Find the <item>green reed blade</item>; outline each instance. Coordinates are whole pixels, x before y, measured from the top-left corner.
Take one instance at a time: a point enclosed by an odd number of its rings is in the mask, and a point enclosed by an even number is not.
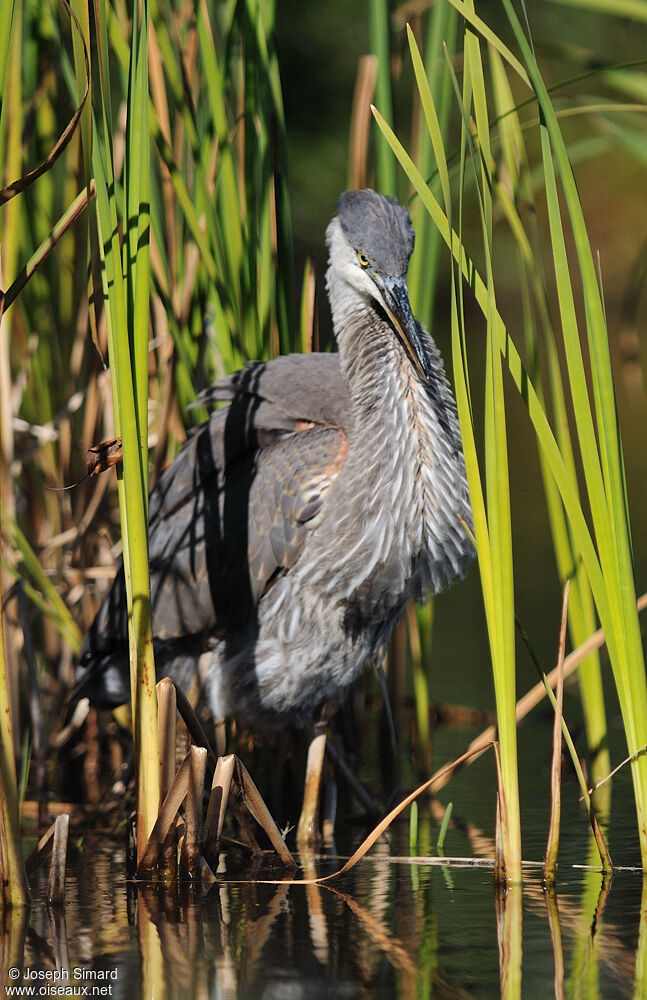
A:
[[[534,200],[534,190],[523,139],[523,130],[501,57],[496,50],[490,49],[490,61],[506,179],[497,183],[497,198],[516,241],[522,280],[521,285],[525,339],[532,366],[532,375],[541,397],[546,390],[551,405],[558,444],[577,491],[577,479],[559,360],[548,304],[547,280],[542,264],[541,243]],[[568,609],[569,629],[574,648],[579,646],[597,627],[591,590],[572,538],[567,518],[556,486],[541,449],[539,449],[540,464],[561,587],[570,579],[570,593]],[[599,653],[595,652],[580,666],[578,675],[589,748],[592,754],[592,770],[598,779],[608,774],[611,768],[606,739],[607,730]],[[547,387],[542,386],[538,356],[541,345],[547,355],[548,377]],[[526,208],[525,223],[520,217],[516,204]],[[541,326],[541,337],[536,329],[535,310]]]
[[[9,60],[10,46],[15,4],[15,0],[0,0],[0,116],[2,112],[2,104],[4,100],[6,77]]]
[[[503,58],[515,71],[524,83],[530,86],[528,75],[522,64],[489,26],[475,13],[474,4],[468,0],[448,0],[455,8],[475,30],[479,34],[500,53]]]
[[[553,251],[555,256],[563,334],[568,361],[568,370],[590,507],[603,572],[605,616],[598,602],[598,612],[606,635],[630,753],[634,752],[647,741],[647,692],[641,636],[635,605],[635,593],[622,452],[617,417],[605,317],[594,263],[573,172],[555,114],[532,51],[509,0],[504,0],[507,14],[525,60],[541,108],[543,121],[540,131]],[[593,386],[593,401],[590,405],[581,355],[577,318],[573,306],[553,157],[558,170],[563,192],[563,202],[569,218],[581,283]],[[640,755],[631,762],[638,819],[638,832],[643,866],[647,868],[647,760]],[[597,443],[593,429],[593,413],[598,434]]]
[[[137,844],[140,859],[156,818],[159,805],[155,671],[153,655],[148,558],[147,502],[148,294],[148,228],[149,184],[144,144],[148,142],[148,99],[147,42],[148,4],[143,0],[141,23],[137,17],[137,0],[133,8],[132,54],[128,89],[127,162],[124,193],[126,214],[123,261],[119,233],[119,211],[113,173],[111,132],[108,124],[109,80],[104,80],[100,95],[98,123],[93,148],[97,218],[102,265],[116,433],[122,437],[123,471],[118,478],[122,531],[124,568],[128,601],[133,729],[137,767],[138,801]],[[138,152],[140,163],[133,163],[133,153]]]
[[[377,56],[378,66],[375,93],[375,100],[389,120],[393,120],[393,103],[391,83],[391,64],[389,22],[389,17],[387,0],[371,0],[369,7],[369,28],[371,52]],[[383,194],[392,195],[396,194],[395,162],[389,147],[382,135],[378,135],[376,145],[377,164],[376,169],[376,185]]]
[[[421,128],[415,159],[422,173],[428,178],[434,192],[438,194],[442,182],[441,171],[448,181],[446,165],[437,154],[437,135],[446,146],[449,131],[452,90],[451,80],[445,71],[444,48],[453,54],[459,19],[453,7],[449,3],[433,4],[428,16],[424,66],[412,30],[407,24],[407,34],[416,80],[416,84],[421,100],[427,128]],[[439,272],[441,241],[439,234],[428,214],[418,201],[411,206],[412,219],[416,233],[416,250],[410,262],[407,280],[416,315],[432,329],[433,325],[435,291]],[[443,200],[447,205],[447,197],[443,192]]]

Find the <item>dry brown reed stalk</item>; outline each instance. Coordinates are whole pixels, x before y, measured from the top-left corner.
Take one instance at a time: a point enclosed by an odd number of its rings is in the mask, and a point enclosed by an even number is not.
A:
[[[367,185],[367,169],[369,136],[372,120],[370,108],[374,96],[378,70],[378,58],[374,55],[365,55],[360,58],[352,104],[349,149],[349,187],[360,189]]]
[[[141,871],[150,871],[155,868],[160,851],[165,843],[171,827],[188,792],[191,767],[190,753],[183,760],[163,801],[138,866]]]
[[[177,837],[180,843],[179,876],[181,880],[195,881],[200,878],[213,879],[214,875],[202,855],[205,851],[217,854],[226,808],[230,805],[254,850],[260,850],[242,815],[239,803],[229,794],[234,776],[244,805],[265,831],[275,849],[287,867],[295,867],[295,863],[278,828],[244,765],[233,754],[217,760],[201,725],[187,698],[170,678],[164,678],[157,684],[161,806],[138,867],[139,875],[153,870],[165,880],[174,880],[177,868]],[[177,733],[176,708],[194,741],[176,773],[175,764]],[[215,769],[206,817],[203,825],[202,801],[208,757],[213,761]],[[179,810],[185,800],[185,819],[181,832],[177,820]]]
[[[175,771],[176,755],[175,745],[177,708],[176,689],[170,678],[161,678],[157,685],[158,709],[158,733],[160,765],[160,795],[163,801],[171,785]]]
[[[563,678],[568,613],[569,581],[567,580],[564,590],[560,628],[557,664],[556,706],[554,716],[551,770],[551,810],[544,865],[544,879],[547,885],[554,885],[557,868],[561,812],[561,779],[563,704]]]
[[[319,335],[317,301],[316,275],[311,258],[307,258],[304,265],[301,299],[300,318],[300,345],[302,353],[308,353],[319,350]]]

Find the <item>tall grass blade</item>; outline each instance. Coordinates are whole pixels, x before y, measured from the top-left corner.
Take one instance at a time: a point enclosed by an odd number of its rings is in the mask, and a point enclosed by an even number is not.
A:
[[[550,400],[557,441],[577,492],[577,474],[570,434],[560,361],[555,341],[548,302],[548,284],[542,263],[541,242],[534,188],[523,138],[523,131],[502,60],[498,52],[490,48],[490,62],[499,126],[503,162],[496,185],[497,198],[516,241],[524,319],[525,341],[533,378],[540,396]],[[541,448],[539,449],[540,464],[558,570],[562,587],[570,580],[569,611],[569,628],[574,648],[580,646],[595,630],[597,625],[590,586],[573,540],[568,520],[555,483]],[[578,676],[593,772],[598,778],[610,771],[609,753],[606,743],[607,728],[599,657],[594,652],[581,667]],[[543,346],[549,376],[544,386],[541,380],[540,353]]]
[[[438,196],[442,185],[449,182],[446,163],[439,156],[439,149],[447,147],[451,118],[452,82],[445,70],[444,51],[454,52],[459,19],[457,12],[448,2],[432,5],[428,15],[424,64],[417,47],[411,26],[407,24],[407,35],[417,87],[427,128],[421,128],[415,159],[423,175],[428,178],[432,190]],[[442,242],[438,231],[421,203],[416,201],[411,207],[412,219],[416,233],[416,250],[410,262],[407,281],[415,313],[429,328],[433,329],[435,293],[441,260],[440,252]],[[443,191],[443,203],[447,205],[448,192]]]
[[[606,635],[630,753],[647,742],[647,689],[642,643],[636,611],[630,533],[626,498],[624,468],[618,424],[605,318],[597,277],[575,180],[557,119],[534,56],[510,1],[504,0],[506,11],[529,72],[543,114],[540,134],[552,241],[569,378],[589,503],[603,578],[601,586],[591,583],[599,614]],[[584,305],[586,332],[591,362],[593,401],[589,399],[566,251],[554,163],[558,170],[575,247]],[[642,865],[647,869],[647,759],[641,754],[633,759],[632,770]]]
[[[369,7],[369,24],[371,49],[378,59],[378,66],[375,90],[376,102],[389,120],[393,120],[393,102],[391,82],[391,61],[388,5],[387,0],[371,0]],[[378,134],[376,138],[376,186],[384,195],[394,195],[396,191],[395,164],[391,151],[383,136]]]
[[[116,432],[122,438],[123,474],[119,479],[125,576],[128,599],[133,734],[137,771],[137,854],[141,860],[159,808],[159,772],[157,742],[157,718],[148,561],[147,501],[148,494],[147,409],[148,392],[149,200],[148,141],[148,74],[147,65],[148,3],[143,2],[141,22],[137,16],[138,2],[133,4],[133,28],[127,109],[126,162],[124,180],[125,209],[123,255],[120,243],[112,141],[108,123],[111,104],[109,77],[102,75],[93,147],[97,218],[102,265]]]
[[[4,102],[5,85],[9,59],[10,45],[15,4],[15,0],[1,0],[0,5],[0,102]],[[0,116],[2,113],[2,103],[0,103]]]

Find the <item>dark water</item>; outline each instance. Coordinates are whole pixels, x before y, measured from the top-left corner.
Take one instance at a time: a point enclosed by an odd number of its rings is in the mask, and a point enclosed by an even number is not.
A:
[[[540,867],[548,818],[547,753],[550,727],[541,717],[519,730],[525,860],[524,887],[504,892],[495,890],[492,871],[494,767],[487,755],[455,777],[437,799],[421,800],[413,840],[407,813],[373,847],[369,856],[346,875],[323,884],[298,881],[335,872],[370,827],[340,815],[336,854],[303,861],[294,881],[270,855],[253,868],[242,853],[231,850],[222,857],[215,885],[164,890],[125,879],[125,848],[118,840],[89,837],[70,846],[65,910],[56,914],[45,906],[47,874],[41,871],[32,879],[34,902],[25,927],[17,914],[5,920],[2,984],[85,989],[85,996],[293,1000],[297,998],[420,998],[561,997],[591,999],[647,996],[647,895],[640,872],[624,867],[604,884],[574,783],[565,770],[559,878],[553,895],[542,888]],[[614,863],[625,866],[639,863],[629,774],[623,771],[614,779],[607,827]],[[464,749],[476,731],[445,727],[436,732],[435,752],[446,760]],[[443,865],[434,855],[443,800],[453,802],[453,822],[447,834],[444,854],[473,861]],[[68,970],[70,979],[45,980],[46,971]],[[375,779],[376,765],[369,757],[364,763]],[[9,980],[8,966],[19,968],[18,979]],[[412,785],[404,761],[405,788]]]
[[[54,916],[38,901],[33,907],[23,962],[31,977],[53,968],[70,969],[70,986],[110,986],[114,998],[146,997],[293,998],[499,997],[504,980],[506,996],[627,997],[644,995],[645,908],[640,875],[619,872],[607,888],[596,871],[564,870],[552,900],[545,894],[537,874],[528,872],[523,888],[497,896],[489,869],[394,861],[381,849],[353,873],[327,886],[221,881],[205,894],[189,891],[180,896],[126,884],[119,859],[105,854],[72,866],[65,915]],[[101,971],[113,978],[94,980],[87,974]],[[74,967],[84,972],[86,979],[74,980]],[[45,979],[15,980],[43,986]]]

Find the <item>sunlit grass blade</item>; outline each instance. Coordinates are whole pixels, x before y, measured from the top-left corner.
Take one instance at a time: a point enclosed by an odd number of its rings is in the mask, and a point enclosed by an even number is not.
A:
[[[490,49],[490,62],[505,172],[496,183],[497,200],[509,224],[517,245],[518,264],[522,277],[520,289],[523,308],[525,340],[533,378],[540,396],[546,395],[550,401],[557,441],[576,490],[577,478],[559,358],[555,342],[548,302],[548,287],[542,260],[533,184],[524,143],[522,127],[500,55],[496,50]],[[558,570],[562,586],[570,580],[569,628],[574,648],[584,642],[597,628],[590,586],[572,538],[564,508],[543,452],[539,449],[540,464]],[[593,773],[599,778],[610,770],[605,709],[599,656],[595,652],[581,667],[578,674],[589,748],[591,752]],[[545,351],[548,373],[545,387],[541,383],[540,347]]]
[[[429,12],[423,64],[411,26],[407,24],[407,38],[426,127],[420,127],[415,160],[437,196],[442,187],[443,202],[447,207],[449,194],[449,176],[442,149],[447,146],[451,117],[452,83],[445,69],[444,49],[453,54],[459,19],[457,13],[448,2],[432,5]],[[438,232],[423,205],[416,201],[411,206],[412,219],[416,233],[416,250],[410,262],[407,280],[415,314],[433,330],[435,294],[441,263],[440,249],[442,241]]]
[[[532,51],[509,0],[504,0],[508,17],[525,60],[542,110],[541,142],[552,241],[569,378],[592,519],[605,583],[600,593],[591,582],[608,643],[630,754],[647,741],[647,691],[641,635],[636,611],[630,533],[626,499],[624,469],[611,368],[607,330],[597,277],[573,172],[553,108]],[[593,404],[589,400],[571,284],[553,158],[558,170],[574,242],[582,288],[593,388]],[[638,831],[643,867],[647,867],[647,760],[640,755],[631,763],[638,820]]]
[[[9,58],[11,34],[12,30],[15,0],[2,0],[0,6],[0,101],[4,100],[6,76],[7,72]],[[0,103],[0,115],[1,113],[2,103]]]
[[[430,765],[432,744],[431,717],[432,710],[428,666],[432,661],[432,640],[434,617],[434,602],[432,597],[423,606],[416,609],[412,604],[407,605],[406,614],[416,720],[416,731],[420,758],[420,766],[427,773]]]
[[[524,83],[530,86],[528,75],[522,64],[494,31],[476,14],[473,3],[468,0],[448,0],[456,9],[482,37],[496,49],[515,71]]]
[[[104,78],[99,113],[99,127],[94,131],[93,158],[97,196],[96,204],[102,263],[116,431],[122,439],[123,473],[119,478],[125,577],[128,601],[133,724],[138,786],[138,859],[142,855],[159,808],[159,772],[157,756],[157,719],[148,562],[147,501],[148,295],[148,159],[142,143],[148,143],[147,3],[142,4],[142,20],[137,19],[135,2],[128,102],[127,157],[124,198],[127,213],[123,263],[118,221],[119,216],[112,159],[112,143],[107,128],[107,114],[110,103],[105,89],[111,85]]]
[[[521,878],[521,835],[517,770],[514,608],[512,549],[505,407],[503,394],[502,361],[494,328],[497,314],[492,263],[492,186],[488,112],[480,50],[476,37],[469,30],[465,35],[463,92],[459,93],[458,84],[450,67],[463,122],[462,141],[463,157],[469,154],[477,186],[487,278],[485,291],[486,343],[484,443],[484,461],[481,469],[475,446],[471,409],[469,405],[467,338],[465,332],[462,282],[458,274],[453,281],[453,294],[459,298],[453,309],[453,347],[458,410],[463,432],[467,471],[473,505],[475,535],[491,653],[499,732],[502,787],[500,801],[505,811],[501,816],[503,862],[506,880],[517,883]],[[473,101],[474,135],[469,111]]]
[[[376,102],[390,121],[393,119],[393,101],[391,83],[391,63],[388,6],[386,0],[371,0],[369,7],[369,23],[371,51],[377,56],[378,64],[375,92]],[[376,141],[376,185],[379,191],[386,195],[394,195],[396,191],[395,164],[392,153],[383,137],[378,134]]]

